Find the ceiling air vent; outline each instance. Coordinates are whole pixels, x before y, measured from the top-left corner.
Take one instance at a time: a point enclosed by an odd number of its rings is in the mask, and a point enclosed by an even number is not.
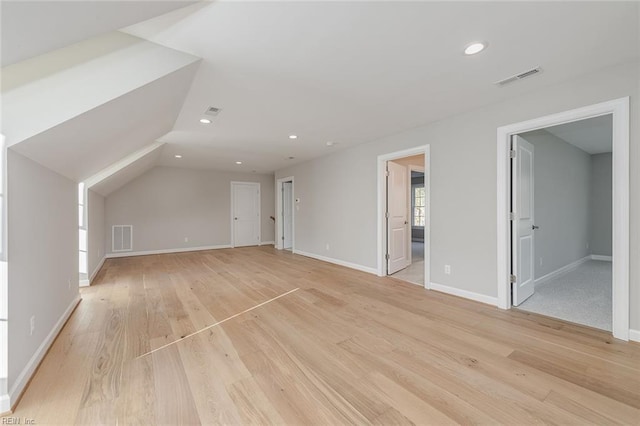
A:
[[[204,114],[206,115],[213,116],[217,116],[218,114],[221,110],[220,108],[213,107],[209,107],[205,112]]]
[[[499,86],[503,86],[509,83],[523,79],[539,73],[543,70],[539,67],[537,67],[526,71],[509,77],[499,81],[495,82],[495,84]]]

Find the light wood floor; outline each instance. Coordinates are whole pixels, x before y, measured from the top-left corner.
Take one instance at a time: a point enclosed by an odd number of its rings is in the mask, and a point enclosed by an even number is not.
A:
[[[521,312],[501,311],[493,307],[434,292],[391,278],[382,278],[265,247],[237,249],[108,260],[94,285],[82,291],[83,299],[39,369],[13,416],[33,418],[37,424],[324,424],[536,424],[640,424],[640,345],[613,340],[607,333]],[[181,338],[296,288],[287,295],[189,337]],[[145,356],[150,351],[176,341],[180,341]]]

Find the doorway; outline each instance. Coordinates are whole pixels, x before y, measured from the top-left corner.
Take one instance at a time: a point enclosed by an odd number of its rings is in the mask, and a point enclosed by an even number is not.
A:
[[[562,292],[572,298],[568,304],[556,310],[556,316],[574,322],[582,322],[565,315],[579,311],[579,296],[584,296],[588,290],[574,286],[589,284],[593,277],[606,281],[606,274],[594,270],[593,266],[608,266],[589,262],[611,260],[611,299],[609,303],[610,327],[602,327],[612,331],[615,337],[625,340],[629,338],[629,167],[628,159],[629,141],[628,135],[629,121],[628,97],[499,128],[498,132],[498,303],[500,308],[508,309],[512,306],[532,304],[539,285],[563,277],[565,289],[557,282],[550,292],[552,302],[558,302]],[[544,140],[538,151],[534,140],[556,138],[568,129],[586,128],[594,123],[611,122],[611,164],[609,192],[612,200],[610,211],[612,219],[609,224],[611,257],[595,252],[598,238],[585,231],[581,223],[590,224],[589,189],[572,189],[543,206],[550,211],[541,210],[536,205],[537,197],[545,197],[535,188],[536,152],[543,153]],[[569,166],[569,157],[564,158],[558,153],[552,153],[548,161],[556,163],[557,173],[567,181],[585,179],[592,163],[599,159],[588,159],[582,173],[577,166]],[[596,131],[592,128],[577,138],[583,140]],[[546,182],[547,189],[552,185],[567,185],[567,182]],[[551,148],[556,149],[561,145],[545,146],[547,156]],[[554,172],[545,170],[543,178],[549,178]],[[592,308],[586,308],[586,317],[593,316]],[[580,151],[574,147],[564,146],[565,151]],[[600,232],[608,225],[598,225],[596,231]],[[568,248],[553,252],[565,244]],[[577,156],[589,157],[586,152]],[[570,233],[574,235],[562,242]],[[538,219],[547,221],[544,226]],[[576,259],[568,262],[572,255]],[[567,132],[564,137],[571,139]],[[586,325],[597,326],[594,322]]]
[[[231,247],[255,246],[260,244],[260,183],[252,182],[231,182]]]
[[[429,166],[429,145],[383,155],[378,157],[379,188],[379,230],[378,247],[379,253],[378,276],[390,275],[399,279],[430,288],[429,271]]]
[[[522,133],[512,136],[512,211],[514,215],[512,222],[512,274],[518,278],[512,290],[512,304],[520,309],[608,331],[612,329],[612,232],[612,115],[609,114]]]
[[[294,177],[287,177],[276,180],[276,210],[276,248],[282,250],[294,251],[295,247],[295,225],[294,227],[296,204],[294,194]]]

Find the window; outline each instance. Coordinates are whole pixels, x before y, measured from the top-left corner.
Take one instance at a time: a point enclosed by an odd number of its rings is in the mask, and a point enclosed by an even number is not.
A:
[[[84,183],[80,183],[78,186],[78,214],[79,236],[79,271],[81,275],[81,278],[84,278],[88,272],[87,239],[87,221],[85,204],[86,206],[86,192]]]
[[[412,199],[413,215],[412,226],[419,227],[425,226],[425,203],[426,199],[425,194],[425,190],[424,186],[414,186],[412,189]]]

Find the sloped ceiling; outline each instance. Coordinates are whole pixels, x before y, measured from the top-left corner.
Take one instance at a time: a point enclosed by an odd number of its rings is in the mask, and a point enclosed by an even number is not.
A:
[[[88,183],[88,188],[106,197],[110,194],[151,169],[156,165],[164,146],[161,144],[154,144],[141,155],[131,154],[135,157],[130,161],[124,161],[120,168],[117,164],[112,172],[100,177],[96,184],[92,184]]]
[[[510,98],[621,63],[637,60],[640,54],[638,31],[639,2],[217,2],[187,7],[129,27],[125,32],[204,58],[174,129],[162,139],[166,142],[161,164],[176,164],[173,153],[182,153],[181,166],[266,172]],[[499,88],[493,82],[540,65],[544,72],[530,78]],[[488,50],[469,58],[461,52],[468,43],[478,40],[489,42]],[[199,120],[209,105],[223,109],[210,125],[200,125]],[[299,135],[296,140],[287,139],[290,134]],[[338,144],[328,148],[327,142]]]
[[[106,33],[168,12],[195,3],[189,0],[179,1],[110,1],[106,0],[94,1],[50,1],[3,0],[0,5],[0,25],[2,29],[0,62],[2,67],[15,63],[73,44],[100,34]]]
[[[118,32],[114,32],[79,43],[2,69],[2,132],[6,137],[9,146],[24,141],[49,129],[189,65],[199,61],[197,57]]]
[[[197,63],[183,68],[115,99],[11,147],[20,153],[73,180],[80,182],[138,149],[153,142],[171,130],[197,67]]]
[[[199,58],[120,33],[102,36],[4,68],[2,76],[3,86],[2,132],[7,138],[9,147],[55,171],[76,181],[81,181],[164,135],[172,129],[199,63]]]

